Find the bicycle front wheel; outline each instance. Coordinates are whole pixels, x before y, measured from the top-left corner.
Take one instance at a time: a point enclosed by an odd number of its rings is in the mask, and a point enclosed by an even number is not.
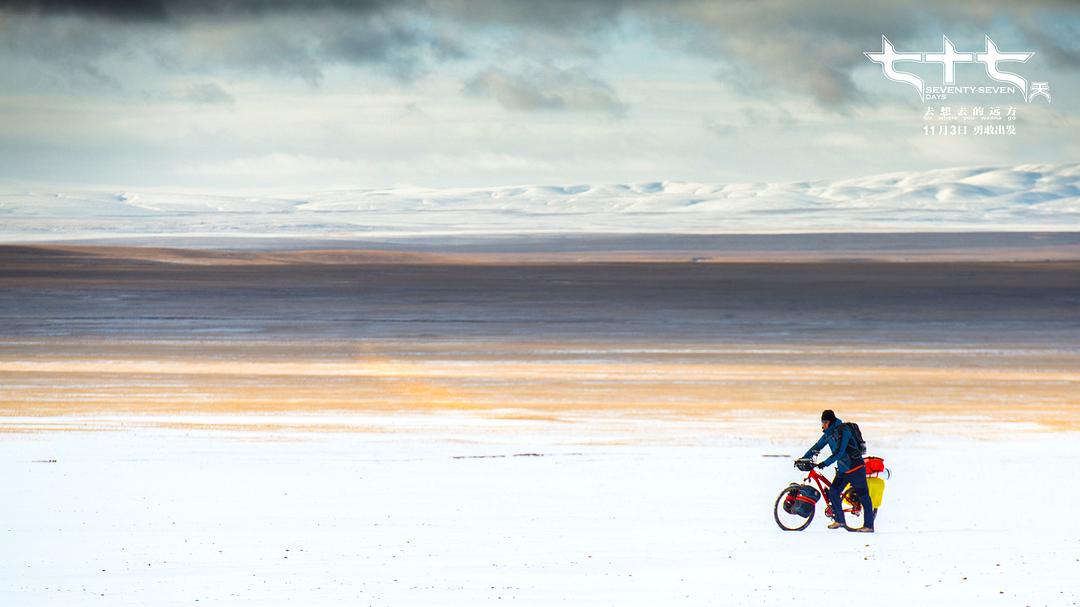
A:
[[[801,531],[807,528],[813,519],[816,512],[816,506],[809,516],[805,518],[796,514],[786,512],[783,507],[785,498],[791,489],[790,486],[782,491],[778,497],[774,505],[774,519],[780,528],[786,531]]]

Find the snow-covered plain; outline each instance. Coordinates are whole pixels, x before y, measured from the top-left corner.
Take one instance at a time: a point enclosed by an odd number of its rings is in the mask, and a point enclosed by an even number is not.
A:
[[[787,605],[807,602],[888,605],[1077,605],[1080,597],[1080,535],[1073,515],[1080,493],[1070,469],[1080,450],[1076,435],[1025,433],[1003,426],[995,439],[877,431],[871,439],[892,470],[875,535],[826,531],[822,510],[805,533],[782,532],[771,519],[772,502],[783,487],[800,476],[790,462],[816,438],[815,420],[807,420],[801,434],[792,426],[755,422],[756,432],[719,433],[687,423],[673,429],[649,422],[650,431],[538,428],[482,427],[441,433],[435,424],[411,429],[398,418],[398,430],[383,432],[228,431],[133,426],[126,431],[8,434],[0,444],[0,470],[6,492],[0,503],[0,605],[418,605]]]
[[[310,238],[380,238],[441,235],[588,233],[623,234],[923,231],[978,230],[987,231],[1074,230],[1080,227],[1080,163],[949,169],[889,174],[846,180],[787,183],[711,184],[660,182],[619,185],[591,185],[429,189],[412,187],[304,192],[214,192],[147,190],[0,191],[0,241],[15,242],[101,238],[119,239],[170,236]]]

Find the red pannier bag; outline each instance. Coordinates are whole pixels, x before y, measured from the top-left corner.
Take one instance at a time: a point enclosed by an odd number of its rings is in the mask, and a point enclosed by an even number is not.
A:
[[[798,493],[799,485],[792,485],[786,494],[783,503],[783,510],[789,514],[795,514],[794,507]]]
[[[884,459],[878,457],[871,456],[864,458],[865,469],[867,475],[875,475],[885,471]]]

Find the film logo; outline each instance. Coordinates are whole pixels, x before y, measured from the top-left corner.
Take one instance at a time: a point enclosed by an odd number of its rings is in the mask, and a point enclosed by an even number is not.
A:
[[[864,52],[865,56],[872,62],[880,64],[885,77],[892,81],[907,84],[917,90],[921,100],[945,100],[949,95],[1018,94],[1029,104],[1038,97],[1044,98],[1047,104],[1052,101],[1049,85],[1047,81],[1031,81],[1009,69],[1015,69],[1012,64],[1024,64],[1036,53],[1029,51],[1001,51],[989,36],[985,36],[985,45],[981,51],[957,51],[953,42],[946,36],[942,36],[942,51],[920,52],[896,51],[892,42],[883,34],[881,52]],[[990,85],[975,85],[965,86],[957,83],[957,66],[963,64],[981,64],[987,77],[996,84]],[[943,86],[928,86],[922,77],[916,73],[898,68],[929,64],[941,65]]]

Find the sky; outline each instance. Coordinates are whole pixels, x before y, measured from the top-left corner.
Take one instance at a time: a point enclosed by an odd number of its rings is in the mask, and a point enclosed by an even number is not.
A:
[[[832,2],[702,2],[683,0],[528,1],[160,0],[85,2],[70,0],[0,0],[0,185],[213,188],[430,187],[587,183],[805,181],[949,167],[1068,163],[1080,159],[1080,4],[1065,1],[891,2],[855,0]],[[960,52],[984,52],[988,35],[1003,52],[1033,51],[1027,63],[1002,64],[1027,80],[1049,82],[1052,102],[1005,94],[955,95],[946,101],[921,100],[915,88],[888,80],[864,52],[881,52],[883,34],[902,52],[942,52],[946,35]],[[932,136],[924,133],[927,106],[1016,107],[1015,136]],[[980,63],[956,65],[956,85],[992,84]],[[933,86],[944,84],[942,66],[906,64]]]

